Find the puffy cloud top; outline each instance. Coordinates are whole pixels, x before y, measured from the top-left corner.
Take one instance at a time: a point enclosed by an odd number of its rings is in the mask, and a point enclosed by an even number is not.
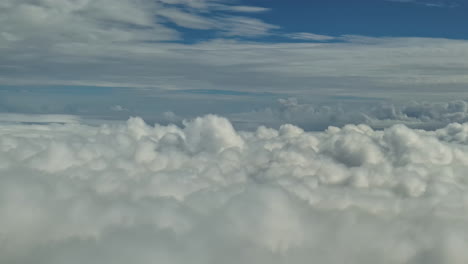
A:
[[[366,125],[348,125],[341,128],[329,127],[325,132],[307,132],[293,125],[283,125],[277,130],[261,126],[254,132],[235,131],[228,119],[210,115],[184,122],[184,127],[145,124],[141,118],[131,118],[124,124],[92,126],[75,123],[42,125],[0,124],[0,263],[9,263],[286,263],[467,263],[468,183],[465,175],[468,168],[468,124],[455,123],[435,131],[415,130],[399,124],[378,132]]]

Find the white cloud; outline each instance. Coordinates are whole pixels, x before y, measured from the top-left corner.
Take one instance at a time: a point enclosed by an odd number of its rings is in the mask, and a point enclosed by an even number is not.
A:
[[[229,17],[225,17],[221,22],[220,26],[220,30],[224,31],[223,35],[230,36],[238,36],[251,37],[269,35],[271,30],[280,28],[277,26],[269,24],[257,19],[245,17],[233,16]]]
[[[308,133],[293,125],[283,125],[278,130],[262,127],[253,132],[235,131],[227,120],[216,116],[206,116],[185,122],[185,127],[155,125],[151,127],[138,118],[132,118],[125,124],[90,126],[79,124],[51,125],[0,125],[0,262],[11,263],[155,263],[285,263],[303,263],[312,261],[322,263],[466,263],[468,240],[466,233],[468,197],[465,173],[468,168],[468,124],[453,124],[435,131],[413,130],[401,125],[394,126],[383,131],[376,131],[365,125],[348,125],[342,128],[332,127],[323,132]]]
[[[336,126],[343,126],[347,124],[365,124],[377,129],[381,129],[397,124],[404,124],[413,128],[435,129],[443,127],[453,122],[463,123],[468,122],[468,102],[461,100],[457,100],[445,102],[419,102],[415,101],[400,103],[394,103],[380,100],[377,98],[370,100],[358,97],[340,98],[341,97],[320,103],[304,103],[296,98],[279,99],[276,105],[269,107],[252,111],[240,113],[234,113],[229,115],[230,120],[244,128],[250,128],[258,126],[259,124],[277,127],[284,123],[289,123],[300,126],[310,131],[322,130],[331,125]]]
[[[444,0],[435,1],[429,0],[387,0],[385,1],[391,2],[406,3],[422,5],[429,7],[446,8],[454,8],[459,6],[460,5],[460,1],[454,0],[448,0],[450,1]]]
[[[354,95],[363,93],[369,96],[398,97],[405,91],[405,97],[423,93],[428,97],[451,95],[463,91],[468,81],[466,74],[468,43],[463,40],[420,38],[375,38],[359,36],[341,36],[338,43],[280,43],[265,43],[241,40],[246,37],[251,38],[273,35],[286,36],[277,26],[249,16],[252,12],[242,11],[262,11],[262,8],[238,6],[222,1],[143,0],[135,1],[123,0],[73,1],[69,0],[41,1],[2,1],[0,20],[1,85],[88,85],[126,87],[146,87],[168,89],[223,89],[286,93],[290,96],[320,95],[326,93],[337,95]],[[175,29],[174,24],[191,29],[212,30],[213,35],[220,38],[192,44],[166,43],[170,41],[184,40],[184,33]],[[324,40],[332,37],[303,32],[289,35],[294,38]]]
[[[112,106],[109,108],[113,111],[121,112],[122,111],[127,111],[129,110],[124,107],[120,105],[113,105],[115,106]]]
[[[337,38],[332,36],[322,35],[304,32],[300,32],[298,33],[294,33],[286,34],[286,37],[293,39],[301,40],[316,41],[328,41],[337,39]]]
[[[347,35],[343,43],[292,43],[274,44],[220,39],[191,45],[162,43],[100,43],[59,42],[45,49],[27,52],[22,47],[12,46],[6,49],[2,61],[4,73],[0,80],[3,85],[90,85],[126,87],[146,87],[168,89],[221,89],[241,91],[282,93],[298,97],[328,95],[355,96],[361,94],[372,97],[403,99],[408,97],[423,96],[423,100],[444,97],[456,97],[463,92],[468,81],[466,74],[468,42],[460,40],[413,38],[367,38]],[[262,22],[231,18],[222,32],[230,36],[269,34]],[[119,33],[120,39],[126,36]]]
[[[225,5],[223,0],[215,1],[202,0],[198,1],[166,1],[160,0],[156,1],[142,0],[135,1],[123,0],[111,1],[107,0],[89,1],[85,0],[81,1],[62,0],[46,1],[48,0],[36,1],[23,0],[19,1],[6,1],[1,8],[2,16],[1,32],[10,39],[14,36],[21,38],[31,38],[30,40],[37,41],[40,36],[54,38],[50,41],[87,41],[90,45],[97,40],[109,42],[114,40],[103,34],[110,30],[121,32],[129,31],[135,34],[143,34],[147,40],[173,40],[178,32],[161,23],[161,18],[168,18],[175,23],[184,27],[199,29],[209,29],[217,27],[217,17],[225,11],[253,13],[252,12],[268,11],[268,9],[250,6]],[[211,20],[207,14],[211,12],[215,14]],[[134,38],[129,41],[141,41],[141,38]]]
[[[8,113],[0,113],[0,122],[15,123],[19,122],[20,123],[77,123],[81,121],[78,116],[70,115],[57,114],[53,115],[50,114],[46,115],[30,114]]]
[[[224,9],[237,12],[254,13],[256,13],[270,11],[270,9],[269,8],[250,6],[227,6],[225,5],[219,8]]]
[[[161,12],[161,16],[168,18],[172,22],[182,27],[194,29],[213,29],[217,22],[203,16],[192,14],[180,9],[174,8],[168,8]]]
[[[224,11],[247,13],[266,11],[264,8],[244,6],[228,5],[221,0],[217,1],[162,1],[140,0],[136,1],[124,0],[111,1],[107,0],[88,1],[56,0],[43,0],[39,1],[22,0],[18,1],[4,1],[0,9],[1,18],[0,30],[3,48],[30,53],[53,51],[56,46],[80,43],[85,43],[91,47],[98,45],[116,45],[124,43],[135,45],[139,45],[149,41],[167,41],[180,39],[181,33],[164,23],[168,20],[182,27],[197,29],[218,29],[220,22],[217,18],[223,14],[228,19],[222,18],[223,25],[229,25],[229,18],[233,15],[228,15]],[[239,23],[235,23],[236,28]]]

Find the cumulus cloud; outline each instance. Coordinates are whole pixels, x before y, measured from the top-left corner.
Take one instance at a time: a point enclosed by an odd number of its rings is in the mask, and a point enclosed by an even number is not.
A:
[[[236,131],[227,119],[210,115],[183,122],[183,126],[147,125],[141,118],[131,118],[126,123],[95,126],[80,124],[60,124],[38,125],[0,124],[0,262],[5,263],[189,263],[334,263],[466,263],[468,240],[466,233],[468,201],[466,174],[468,167],[468,124],[454,123],[435,131],[415,130],[399,124],[379,132],[366,125],[348,125],[341,128],[331,127],[321,132],[307,132],[294,125],[282,125],[278,130],[260,126],[254,132]]]
[[[395,102],[390,102],[376,98],[369,100],[365,98],[357,97],[342,98],[342,100],[335,99],[324,103],[305,103],[295,97],[278,99],[276,105],[253,111],[241,113],[236,113],[229,115],[230,119],[236,124],[243,128],[254,128],[260,124],[277,127],[284,123],[289,123],[314,131],[326,129],[329,125],[338,126],[343,126],[347,124],[365,124],[377,129],[385,128],[395,124],[404,124],[412,128],[435,129],[443,127],[453,122],[463,123],[468,122],[468,103],[464,100],[457,100],[445,102],[434,102],[414,101],[401,103]]]
[[[124,107],[120,105],[114,105],[110,107],[110,110],[118,112],[124,111],[128,111],[129,110]]]
[[[18,121],[20,117],[11,113],[31,113],[42,114],[42,117],[26,115],[25,122],[38,122],[44,117],[59,117],[51,114],[61,113],[63,117],[79,120],[86,123],[98,124],[115,120],[123,121],[132,116],[141,116],[147,123],[173,124],[182,125],[183,119],[191,119],[197,116],[213,113],[225,116],[232,122],[235,128],[243,130],[254,130],[261,125],[278,128],[285,123],[296,125],[308,131],[319,131],[331,126],[343,126],[347,124],[365,124],[375,129],[382,129],[395,124],[404,124],[409,127],[430,130],[441,128],[453,122],[462,123],[468,122],[468,106],[467,99],[459,96],[457,100],[439,98],[435,101],[418,100],[414,101],[354,96],[290,97],[278,98],[276,94],[248,93],[214,90],[165,92],[160,90],[156,91],[149,89],[128,89],[91,87],[86,89],[82,88],[67,88],[68,93],[64,93],[61,88],[30,89],[19,92],[13,88],[0,90],[0,112],[7,112],[0,115],[0,121]]]

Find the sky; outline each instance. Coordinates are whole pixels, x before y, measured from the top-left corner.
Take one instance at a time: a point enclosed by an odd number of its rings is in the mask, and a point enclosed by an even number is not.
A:
[[[262,18],[269,22],[279,23],[285,32],[305,32],[317,34],[336,36],[347,35],[356,35],[378,37],[417,37],[463,39],[467,39],[467,33],[463,26],[466,21],[466,15],[467,5],[466,1],[433,1],[377,0],[338,1],[334,0],[328,1],[299,1],[295,0],[289,1],[271,1],[253,0],[245,3],[270,7],[273,11],[262,14]]]
[[[212,0],[97,0],[49,0],[33,1],[4,0],[0,5],[0,113],[73,114],[95,119],[120,120],[133,116],[141,116],[150,122],[165,121],[159,116],[166,112],[184,118],[211,113],[225,115],[231,115],[277,108],[279,99],[296,98],[303,104],[343,105],[355,112],[355,104],[406,104],[410,101],[421,103],[441,103],[464,99],[467,82],[468,33],[464,28],[468,6],[467,1],[395,0],[322,1]]]
[[[307,0],[0,0],[0,263],[17,264],[188,264],[251,263],[285,264],[326,263],[333,264],[468,264],[468,67],[468,3],[464,0]]]

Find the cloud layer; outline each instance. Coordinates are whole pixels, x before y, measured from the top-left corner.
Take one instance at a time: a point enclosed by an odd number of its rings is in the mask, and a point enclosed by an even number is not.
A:
[[[338,97],[323,103],[302,103],[296,98],[289,98],[279,99],[276,105],[259,110],[241,113],[235,113],[230,116],[230,120],[244,128],[255,127],[260,124],[274,127],[278,127],[282,124],[289,123],[299,126],[309,131],[314,131],[326,129],[329,125],[338,126],[343,126],[347,124],[365,124],[377,129],[381,129],[397,124],[404,124],[413,128],[420,128],[434,130],[455,122],[460,123],[468,122],[468,103],[464,100],[457,100],[445,102],[432,102],[416,101],[400,103],[384,101],[376,99],[370,100],[358,97],[351,97],[340,100]]]
[[[210,115],[184,122],[183,126],[148,126],[139,118],[132,118],[125,124],[91,126],[79,124],[21,125],[5,124],[0,127],[0,257],[2,263],[174,263],[358,263],[466,263],[468,259],[467,213],[468,199],[466,172],[468,168],[468,124],[454,123],[435,131],[414,130],[402,125],[396,125],[382,131],[376,131],[365,125],[348,125],[342,128],[330,127],[322,132],[306,132],[294,125],[282,125],[278,130],[261,127],[252,132],[235,131],[228,119]]]
[[[341,36],[330,36],[315,34],[311,32],[285,32],[278,26],[257,18],[252,14],[269,11],[264,7],[235,5],[232,1],[214,0],[140,0],[136,1],[122,0],[73,1],[69,0],[4,0],[0,5],[0,85],[78,85],[120,87],[142,87],[167,90],[208,89],[281,93],[290,96],[351,95],[362,94],[394,98],[420,95],[424,91],[424,97],[447,96],[455,97],[464,90],[468,81],[466,74],[468,67],[468,42],[464,40],[425,38],[371,37],[347,35]],[[268,36],[284,41],[275,43],[268,40]]]

